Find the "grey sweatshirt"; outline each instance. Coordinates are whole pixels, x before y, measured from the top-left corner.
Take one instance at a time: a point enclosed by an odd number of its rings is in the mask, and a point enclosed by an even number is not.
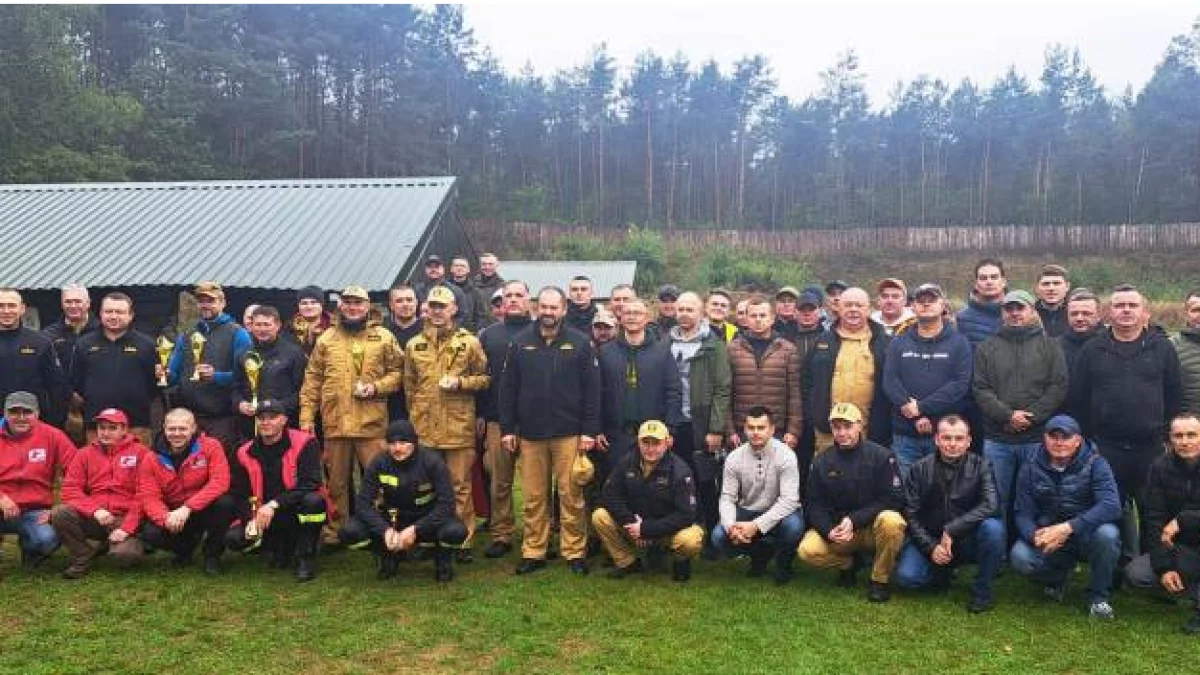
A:
[[[786,445],[774,437],[761,453],[755,450],[747,443],[734,450],[725,461],[722,490],[719,502],[720,524],[727,528],[735,523],[737,507],[762,514],[752,520],[762,533],[767,533],[780,521],[795,512],[799,506],[799,484],[798,463],[794,452]]]

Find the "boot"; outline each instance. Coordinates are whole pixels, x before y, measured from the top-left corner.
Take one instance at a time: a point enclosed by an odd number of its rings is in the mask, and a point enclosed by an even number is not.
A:
[[[382,581],[393,578],[397,575],[399,563],[399,557],[393,554],[384,553],[378,556],[378,560],[377,579]]]
[[[439,547],[435,555],[435,565],[434,576],[436,582],[443,583],[450,582],[453,578],[453,560],[451,550]]]
[[[309,582],[315,578],[315,557],[311,555],[303,555],[298,557],[296,572],[296,577],[299,583]]]

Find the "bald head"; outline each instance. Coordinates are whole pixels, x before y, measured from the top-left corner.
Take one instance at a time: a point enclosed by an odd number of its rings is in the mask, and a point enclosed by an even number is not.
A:
[[[689,333],[697,327],[702,318],[703,312],[703,301],[696,293],[688,291],[681,294],[676,301],[676,320],[683,332]]]
[[[852,287],[845,290],[840,297],[839,326],[844,329],[851,332],[858,332],[866,329],[870,304],[870,297],[866,291],[859,287]]]

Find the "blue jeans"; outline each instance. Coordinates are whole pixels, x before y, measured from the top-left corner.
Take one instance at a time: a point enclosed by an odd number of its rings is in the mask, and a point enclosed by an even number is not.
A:
[[[893,434],[892,448],[903,476],[907,476],[908,469],[919,460],[934,453],[936,449],[933,436],[910,436],[898,434]]]
[[[896,582],[902,588],[917,589],[932,583],[936,568],[947,571],[962,564],[975,564],[979,567],[970,591],[973,597],[991,598],[992,585],[997,575],[1006,548],[1006,539],[1003,521],[997,518],[984,519],[973,534],[954,542],[952,549],[953,559],[948,567],[937,566],[911,540],[902,551],[893,576]]]
[[[61,544],[59,537],[48,521],[40,525],[37,520],[44,514],[48,514],[48,510],[31,509],[21,513],[18,519],[10,521],[0,517],[0,534],[17,534],[21,548],[26,554],[31,553],[48,556],[55,552]]]
[[[1012,549],[1010,559],[1013,569],[1021,574],[1048,585],[1063,585],[1079,560],[1085,559],[1089,562],[1090,574],[1088,589],[1089,602],[1107,601],[1120,555],[1121,545],[1120,530],[1113,523],[1105,523],[1089,534],[1073,534],[1062,548],[1047,556],[1038,549],[1023,540],[1018,540]]]
[[[1014,493],[1015,481],[1021,466],[1038,451],[1041,446],[1040,442],[1010,444],[985,438],[983,450],[984,457],[990,461],[993,468],[1001,510],[1006,514],[1011,514],[1013,505],[1011,500]]]
[[[757,537],[750,545],[736,545],[729,539],[725,529],[721,524],[714,527],[710,537],[714,547],[727,555],[735,555],[748,552],[753,560],[765,558],[771,555],[775,557],[777,566],[782,569],[789,569],[794,561],[799,543],[805,530],[804,518],[798,510],[777,523],[770,531]],[[737,522],[751,521],[763,513],[738,507],[736,517]]]

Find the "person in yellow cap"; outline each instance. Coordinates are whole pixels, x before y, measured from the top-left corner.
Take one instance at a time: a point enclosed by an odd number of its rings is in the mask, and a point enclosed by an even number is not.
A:
[[[896,560],[905,541],[906,522],[901,514],[904,500],[897,461],[890,450],[864,438],[862,411],[853,403],[839,402],[832,407],[829,418],[834,441],[831,449],[816,456],[810,471],[806,491],[808,522],[810,527],[798,546],[798,559],[807,564],[821,569],[836,568],[840,570],[838,585],[846,587],[854,586],[861,553],[874,551],[874,559],[868,596],[870,602],[886,602],[890,599],[889,582]]]
[[[458,553],[459,563],[469,563],[473,558],[471,550],[475,525],[475,516],[472,498],[472,470],[475,459],[476,397],[478,393],[487,390],[491,380],[487,367],[487,358],[478,339],[467,330],[456,325],[454,318],[457,308],[454,294],[446,286],[434,286],[427,296],[429,315],[420,334],[412,338],[406,346],[403,374],[403,384],[411,420],[425,447],[438,452],[446,463],[454,491],[456,516],[466,525],[467,536]]]
[[[671,578],[682,583],[691,577],[691,559],[699,555],[705,538],[702,529],[694,524],[696,509],[695,485],[692,473],[687,463],[670,451],[673,440],[665,424],[658,420],[648,420],[640,426],[637,439],[638,453],[629,453],[613,467],[603,488],[600,507],[592,515],[593,526],[615,565],[608,575],[616,580],[644,570],[638,552],[667,549],[674,555]]]
[[[393,334],[376,318],[368,316],[371,308],[368,291],[360,286],[350,286],[343,290],[338,301],[338,314],[335,324],[319,337],[308,362],[300,395],[300,428],[308,433],[313,431],[318,412],[323,423],[325,459],[329,490],[337,510],[335,517],[329,519],[322,534],[322,543],[328,546],[340,546],[337,534],[349,512],[350,483],[353,456],[361,467],[366,467],[387,448],[384,437],[388,421],[387,396],[400,389],[403,355]]]

